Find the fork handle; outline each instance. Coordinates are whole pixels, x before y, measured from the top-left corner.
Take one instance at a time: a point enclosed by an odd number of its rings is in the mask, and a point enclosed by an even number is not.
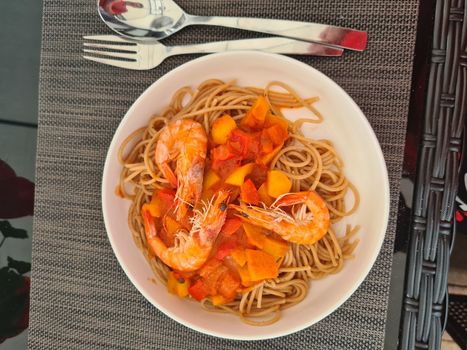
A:
[[[352,50],[361,51],[365,49],[367,41],[367,32],[340,27],[315,23],[284,20],[254,18],[203,16],[196,16],[190,15],[187,19],[187,24],[222,26],[270,34],[300,40],[319,43]]]
[[[260,50],[266,52],[285,54],[324,56],[341,56],[343,52],[342,49],[301,41],[285,38],[275,37],[269,38],[247,39],[239,40],[223,41],[199,44],[180,46],[167,47],[168,55],[173,55],[199,53],[211,53],[228,51],[249,50]]]

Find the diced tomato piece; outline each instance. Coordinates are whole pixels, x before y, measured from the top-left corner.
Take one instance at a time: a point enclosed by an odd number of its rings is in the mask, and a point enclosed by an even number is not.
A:
[[[248,176],[248,178],[252,181],[256,188],[259,188],[267,179],[267,177],[268,167],[263,164],[259,164],[257,163],[253,169],[253,170]]]
[[[250,142],[248,146],[248,152],[246,157],[244,158],[248,161],[255,161],[258,157],[261,150],[260,151],[261,145],[260,147],[261,136],[261,132],[257,132],[251,136],[251,138]]]
[[[190,286],[188,290],[191,296],[195,299],[199,301],[200,301],[205,298],[209,295],[209,291],[205,284],[202,280],[198,280],[197,282]]]
[[[227,160],[232,158],[236,155],[235,154],[228,146],[223,144],[216,147],[211,150],[211,159],[214,161],[222,161]]]
[[[237,291],[240,286],[240,282],[238,278],[236,278],[236,276],[229,272],[230,273],[227,273],[222,277],[221,282],[219,288],[219,294],[230,300],[234,299],[237,293]]]
[[[219,246],[217,249],[216,255],[216,259],[221,260],[222,260],[227,256],[229,255],[232,250],[236,248],[237,244],[236,244],[235,240],[229,239],[228,240],[224,240]]]
[[[206,287],[208,291],[209,295],[217,295],[218,293],[217,291],[220,278],[227,272],[228,272],[228,268],[222,264],[222,262],[216,259],[211,259],[201,268],[200,274]]]
[[[205,278],[208,276],[218,268],[222,263],[216,260],[212,259],[210,259],[203,265],[199,273],[201,277]]]
[[[221,232],[222,232],[224,236],[230,236],[234,234],[242,225],[242,220],[236,217],[235,218],[231,218],[226,220],[224,225],[222,228]]]
[[[231,132],[231,133],[228,144],[232,152],[236,152],[244,157],[248,154],[249,143],[250,143],[252,139],[251,135],[246,132],[241,130],[242,129],[236,129]]]
[[[241,191],[240,198],[245,202],[249,204],[255,205],[259,205],[260,198],[257,190],[253,182],[249,179],[248,178],[241,186]]]

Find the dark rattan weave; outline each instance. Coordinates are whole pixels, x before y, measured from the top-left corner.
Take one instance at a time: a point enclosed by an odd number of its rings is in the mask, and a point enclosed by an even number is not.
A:
[[[403,313],[402,337],[400,345],[400,349],[439,349],[441,345],[441,338],[445,323],[447,284],[450,250],[452,245],[454,202],[457,190],[460,152],[462,144],[462,135],[467,106],[467,0],[437,0],[435,18],[431,59],[423,131],[423,138],[419,158],[410,245]]]

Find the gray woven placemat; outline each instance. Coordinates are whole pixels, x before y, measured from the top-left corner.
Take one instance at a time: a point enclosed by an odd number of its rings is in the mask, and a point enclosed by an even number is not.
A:
[[[399,185],[403,155],[418,4],[418,0],[358,0],[352,1],[330,0],[216,0],[178,1],[187,11],[197,14],[270,17],[322,22],[368,30],[370,39],[368,49],[365,53],[349,52],[340,59],[300,58],[336,80],[357,102],[369,119],[381,143],[389,171],[392,201],[388,232],[380,255],[372,271],[357,292],[337,311],[311,328],[290,336],[259,342],[241,342],[221,340],[192,331],[169,319],[149,304],[131,284],[118,264],[107,239],[101,213],[100,194],[101,177],[107,148],[114,132],[126,110],[143,90],[162,75],[195,56],[171,58],[155,70],[144,72],[126,71],[85,61],[81,57],[82,35],[109,32],[97,17],[95,0],[79,0],[65,3],[60,0],[45,0],[41,68],[39,133],[37,155],[36,195],[29,346],[33,349],[300,349],[378,349],[383,347]],[[186,29],[166,43],[190,43],[255,36],[246,32],[216,28],[199,27]]]

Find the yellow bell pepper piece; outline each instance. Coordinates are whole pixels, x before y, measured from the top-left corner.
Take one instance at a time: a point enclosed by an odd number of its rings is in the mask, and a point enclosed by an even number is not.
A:
[[[221,179],[217,174],[216,172],[215,172],[211,169],[209,169],[204,176],[203,187],[204,190],[211,188],[213,186],[218,183]]]
[[[245,179],[245,177],[251,173],[252,172],[255,165],[254,163],[249,163],[245,165],[240,167],[235,170],[229,175],[225,181],[226,184],[234,185],[236,186],[240,186],[244,183]]]
[[[189,293],[188,288],[189,290],[189,281],[183,278],[177,279],[173,271],[171,271],[168,275],[167,288],[169,292],[183,298],[187,296]]]
[[[267,183],[267,192],[270,197],[276,198],[283,194],[290,192],[292,185],[290,180],[285,173],[279,170],[268,170],[266,185]]]
[[[211,297],[212,304],[216,306],[225,304],[226,302],[227,304],[227,299],[221,295],[216,295]]]
[[[237,127],[236,123],[234,119],[228,115],[224,115],[216,120],[212,125],[211,134],[212,139],[215,144],[224,144],[226,143],[231,132]]]

